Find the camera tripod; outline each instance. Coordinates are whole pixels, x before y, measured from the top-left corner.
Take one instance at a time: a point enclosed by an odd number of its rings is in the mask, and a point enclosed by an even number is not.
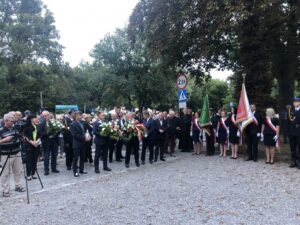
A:
[[[26,150],[25,145],[24,147],[22,143],[21,145],[21,156],[15,156],[17,157],[21,157],[22,161],[23,171],[24,176],[26,185],[26,189],[27,203],[28,205],[30,202],[29,195],[28,180],[26,176],[27,175],[26,164]],[[0,177],[1,177],[4,170],[7,165],[7,163],[9,163],[8,166],[9,176],[8,176],[10,179],[10,163],[9,159],[12,158],[11,155],[12,149],[11,149],[8,154],[6,159],[2,167],[2,169],[0,173]],[[35,170],[36,173],[42,188],[44,187],[41,179],[38,172],[37,167]]]

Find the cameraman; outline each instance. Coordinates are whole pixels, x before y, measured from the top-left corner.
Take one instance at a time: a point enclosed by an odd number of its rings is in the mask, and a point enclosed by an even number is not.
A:
[[[15,130],[14,126],[14,121],[15,117],[11,114],[5,114],[4,117],[4,127],[0,129],[0,135],[1,155],[9,157],[7,162],[2,171],[1,179],[3,190],[3,197],[10,197],[9,188],[9,183],[8,178],[11,167],[14,175],[15,191],[20,192],[24,192],[25,190],[21,185],[21,176],[22,162],[20,150],[20,146],[19,133]],[[4,156],[2,160],[6,159]]]

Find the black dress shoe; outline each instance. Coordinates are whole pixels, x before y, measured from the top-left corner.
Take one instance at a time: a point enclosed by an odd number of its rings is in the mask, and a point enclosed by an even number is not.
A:
[[[140,167],[140,163],[136,163],[136,166],[139,167]]]
[[[245,159],[245,161],[249,161],[254,160],[252,158],[249,158]]]
[[[107,167],[102,170],[106,171],[110,171],[112,170],[108,167]]]
[[[122,160],[120,158],[119,160],[115,160],[118,162],[122,162]]]
[[[288,166],[291,168],[293,168],[297,166],[296,163],[292,163]]]
[[[125,167],[128,168],[129,168],[129,164],[125,164]]]
[[[75,174],[74,172],[74,177],[79,177],[79,173],[77,171]]]
[[[78,173],[83,174],[87,174],[87,172],[85,171],[81,171]]]
[[[142,161],[141,164],[144,165],[145,165],[145,161]]]
[[[153,164],[153,160],[149,160],[149,163],[152,164]]]
[[[99,169],[95,169],[95,173],[99,174],[100,172],[100,170]]]
[[[161,158],[160,161],[167,161],[163,158]]]
[[[67,170],[71,170],[71,167],[67,167]]]
[[[58,173],[61,172],[56,169],[51,171],[54,173]]]
[[[258,160],[257,159],[253,159],[254,162],[258,162]]]
[[[154,159],[154,162],[157,162],[157,159]]]
[[[48,176],[49,175],[49,171],[45,171],[44,174],[46,176]]]

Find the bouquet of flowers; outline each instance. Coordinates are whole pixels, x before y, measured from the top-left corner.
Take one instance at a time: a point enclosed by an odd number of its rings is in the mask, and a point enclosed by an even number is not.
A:
[[[130,123],[130,122],[124,125],[124,126],[122,130],[122,138],[124,141],[128,141],[135,137],[138,137],[141,142],[143,135],[144,137],[145,131],[145,127],[141,124],[136,121],[132,123]]]
[[[64,125],[60,122],[56,120],[50,120],[48,123],[48,132],[49,136],[53,136],[52,137],[59,133],[60,132],[61,132],[64,127]]]
[[[111,128],[109,124],[107,123],[103,123],[99,125],[100,136],[109,137],[111,130]]]
[[[100,134],[100,135],[105,137],[109,137],[115,140],[119,140],[120,136],[119,126],[115,125],[114,125],[111,123],[104,123],[99,126]]]

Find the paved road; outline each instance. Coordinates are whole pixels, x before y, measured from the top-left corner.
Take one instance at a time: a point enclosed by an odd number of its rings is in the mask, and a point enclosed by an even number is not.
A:
[[[300,171],[296,169],[289,169],[286,163],[277,163],[273,165],[266,165],[261,161],[257,163],[251,162],[244,162],[241,158],[233,161],[229,158],[197,156],[193,156],[188,153],[179,153],[176,158],[167,157],[167,162],[159,162],[153,165],[147,165],[136,168],[133,162],[130,169],[125,169],[124,164],[114,162],[111,166],[113,173],[103,172],[99,175],[95,174],[91,165],[86,166],[89,173],[77,179],[73,177],[71,172],[65,170],[62,166],[60,175],[51,174],[47,177],[41,176],[46,188],[42,190],[37,180],[29,182],[31,204],[27,206],[25,195],[18,195],[14,192],[11,199],[0,197],[0,225],[43,224],[55,225],[68,224],[76,225],[95,224],[103,224],[107,225],[118,224],[145,224],[149,225],[206,224],[273,224],[295,225],[300,224]]]

